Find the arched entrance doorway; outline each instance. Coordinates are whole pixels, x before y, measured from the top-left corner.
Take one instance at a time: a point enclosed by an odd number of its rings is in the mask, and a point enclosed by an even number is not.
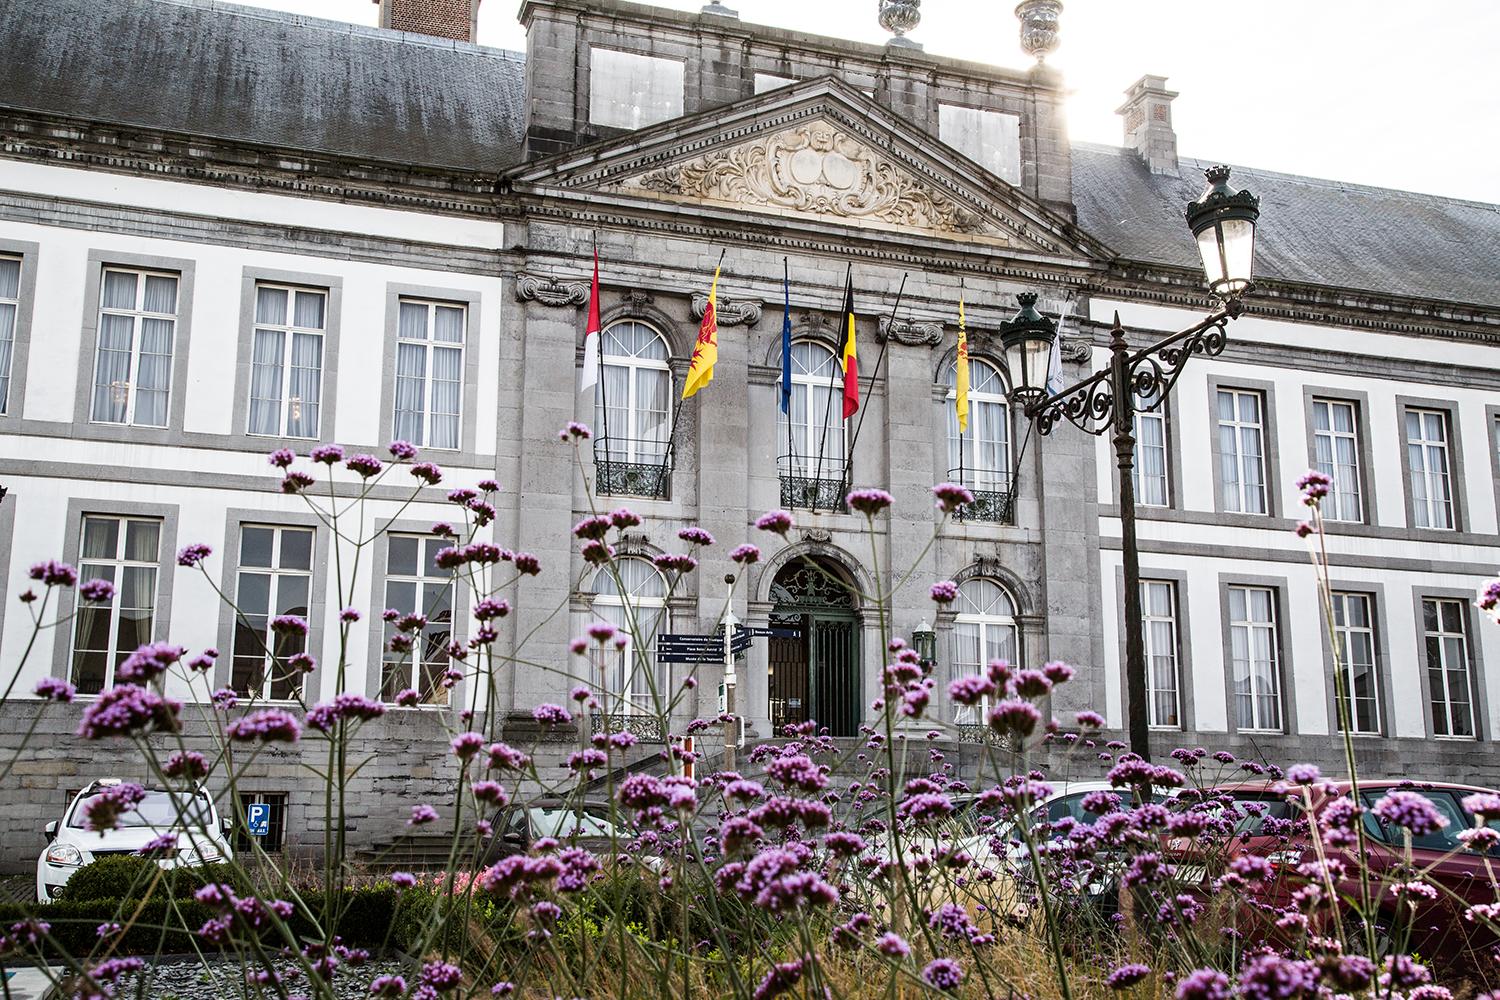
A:
[[[777,573],[771,587],[772,625],[799,627],[796,637],[770,637],[768,652],[769,709],[774,732],[779,733],[783,725],[814,720],[835,736],[857,736],[861,715],[859,626],[855,594],[842,570],[824,560],[801,557],[787,564]]]

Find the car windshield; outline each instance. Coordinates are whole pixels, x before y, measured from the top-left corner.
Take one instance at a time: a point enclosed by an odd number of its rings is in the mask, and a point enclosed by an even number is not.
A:
[[[1254,837],[1277,834],[1285,832],[1285,824],[1295,817],[1294,806],[1285,796],[1258,794],[1234,794],[1235,806],[1240,818],[1236,821],[1235,834],[1246,837]]]
[[[205,794],[188,795],[163,791],[147,791],[141,802],[132,810],[121,814],[116,825],[121,828],[142,827],[185,827],[211,829],[213,822],[211,804]],[[67,823],[70,828],[85,829],[87,817],[86,807],[97,795],[79,798]]]
[[[1457,849],[1462,845],[1456,836],[1471,823],[1462,811],[1452,793],[1443,789],[1410,789],[1428,800],[1446,822],[1442,828],[1434,832],[1411,837],[1412,848],[1446,852]],[[1361,792],[1367,811],[1364,818],[1366,832],[1379,839],[1398,845],[1405,843],[1406,832],[1402,828],[1383,822],[1374,811],[1374,807],[1386,795],[1386,791]]]
[[[614,833],[614,827],[608,818],[585,809],[548,809],[539,808],[531,810],[531,821],[537,836],[548,836],[563,839],[570,837],[576,830],[577,836],[608,838]]]

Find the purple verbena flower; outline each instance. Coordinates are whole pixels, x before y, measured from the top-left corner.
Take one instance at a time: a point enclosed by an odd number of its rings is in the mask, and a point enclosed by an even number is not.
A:
[[[415,458],[418,453],[417,446],[407,441],[398,439],[390,442],[387,447],[388,453],[395,459],[399,461],[408,461]]]
[[[186,648],[168,643],[149,643],[139,647],[124,660],[117,670],[117,677],[120,681],[134,683],[145,683],[158,677],[186,654]]]
[[[930,596],[933,601],[939,604],[948,604],[956,600],[958,593],[957,584],[950,580],[933,583],[930,590]]]
[[[715,539],[710,533],[700,527],[690,526],[678,531],[678,538],[692,545],[705,547],[715,545]]]
[[[784,510],[774,510],[760,516],[755,523],[756,527],[761,530],[785,536],[790,530],[793,524],[793,520],[791,514]]]
[[[1137,963],[1129,963],[1117,967],[1108,973],[1106,977],[1106,983],[1111,989],[1118,990],[1126,989],[1145,978],[1151,971],[1149,966]]]
[[[285,448],[279,448],[268,454],[268,463],[274,467],[285,469],[291,465],[295,460],[295,454],[291,449]]]
[[[412,465],[409,470],[410,475],[430,486],[435,486],[441,483],[443,475],[440,467],[431,462],[420,462]]]
[[[572,718],[569,712],[561,706],[544,702],[533,709],[532,716],[535,721],[543,725],[561,725],[570,722]]]
[[[736,547],[730,553],[730,559],[735,562],[746,566],[755,564],[760,560],[761,552],[757,546],[747,543]]]
[[[180,549],[177,554],[177,565],[184,567],[196,567],[213,552],[211,547],[203,543],[192,543]]]
[[[1331,491],[1332,481],[1328,476],[1315,470],[1309,470],[1296,480],[1296,487],[1302,492],[1304,505],[1314,506]]]
[[[953,513],[962,507],[973,503],[975,498],[973,493],[961,484],[946,482],[932,486],[932,492],[937,499],[936,507],[946,514]]]
[[[33,693],[42,699],[61,703],[71,702],[75,696],[76,690],[73,685],[57,677],[46,676],[38,680]]]
[[[152,728],[174,732],[178,727],[178,717],[181,707],[180,703],[163,697],[152,690],[131,684],[120,684],[106,691],[97,699],[85,707],[77,733],[79,737],[92,740],[110,736],[128,735]]]
[[[336,444],[328,444],[314,447],[309,454],[312,461],[329,465],[333,465],[343,460],[344,456],[344,451],[342,447]]]
[[[931,961],[922,971],[922,980],[935,989],[943,991],[955,991],[962,983],[964,977],[961,965],[950,959],[941,958]]]
[[[232,740],[243,742],[296,742],[301,736],[301,726],[295,717],[285,710],[272,708],[255,711],[226,725],[225,734]]]
[[[1434,833],[1448,825],[1448,818],[1441,814],[1428,798],[1414,791],[1396,789],[1389,792],[1375,804],[1372,810],[1375,816],[1387,824],[1403,827],[1418,837]]]
[[[79,588],[79,595],[84,601],[97,603],[111,600],[115,593],[116,588],[111,581],[103,579],[91,579],[81,584]]]
[[[427,804],[420,804],[412,807],[410,817],[407,823],[408,826],[418,826],[438,820],[438,814],[432,806]]]
[[[886,491],[874,488],[864,488],[851,491],[845,498],[847,506],[867,516],[872,517],[889,507],[893,502],[893,497]]]
[[[46,586],[73,587],[77,581],[77,570],[69,564],[53,560],[46,560],[32,565],[29,570],[29,579],[42,582]]]

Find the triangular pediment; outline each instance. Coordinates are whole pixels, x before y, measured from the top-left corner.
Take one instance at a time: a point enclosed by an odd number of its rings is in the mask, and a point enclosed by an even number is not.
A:
[[[510,176],[513,186],[538,190],[593,192],[603,196],[778,218],[854,227],[868,233],[915,234],[1006,249],[1015,253],[1056,258],[1097,258],[1108,254],[1065,220],[945,144],[899,120],[868,97],[831,77],[776,90],[708,113],[684,117],[518,168]]]

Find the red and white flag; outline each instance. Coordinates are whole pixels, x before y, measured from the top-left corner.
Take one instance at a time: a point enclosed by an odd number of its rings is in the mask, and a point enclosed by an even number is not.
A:
[[[599,345],[601,333],[598,260],[597,247],[594,251],[594,268],[591,289],[589,310],[584,345],[585,351],[583,365],[580,375],[580,391],[591,389],[597,384],[599,364]]]

